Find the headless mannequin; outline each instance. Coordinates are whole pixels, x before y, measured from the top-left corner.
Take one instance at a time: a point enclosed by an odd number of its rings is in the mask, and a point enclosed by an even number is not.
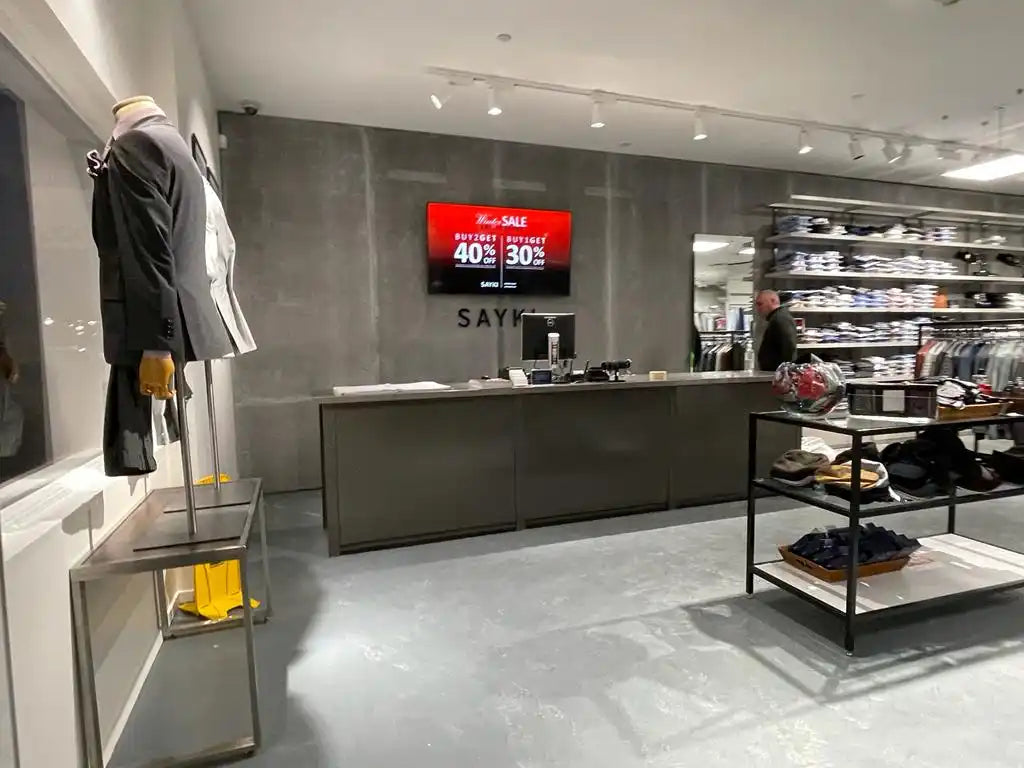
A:
[[[165,400],[171,399],[175,393],[173,384],[175,368],[170,352],[154,350],[146,350],[142,356],[139,367],[139,386],[142,394]],[[112,138],[117,138],[129,130],[142,119],[156,115],[165,116],[165,114],[150,96],[140,95],[117,102],[112,109],[115,120]]]

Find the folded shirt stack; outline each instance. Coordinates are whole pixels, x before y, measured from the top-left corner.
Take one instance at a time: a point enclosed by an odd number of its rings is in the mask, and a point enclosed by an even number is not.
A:
[[[959,228],[955,226],[937,226],[926,229],[924,238],[926,241],[937,242],[954,242],[959,240]]]
[[[791,292],[792,309],[827,308],[839,308],[925,310],[933,308],[938,287],[932,284],[916,284],[901,288],[877,289],[841,285]]]
[[[886,357],[878,355],[867,356],[854,361],[842,358],[833,358],[826,354],[827,361],[838,365],[846,377],[859,379],[872,378],[896,379],[901,380],[914,378],[916,355],[910,354],[899,354]]]
[[[845,229],[848,235],[867,237],[873,237],[904,241],[949,242],[959,240],[959,229],[954,226],[939,226],[928,228],[913,227],[901,224],[893,225],[846,225]]]
[[[890,342],[916,344],[918,339],[919,322],[912,320],[877,321],[869,325],[858,325],[848,322],[837,322],[818,327],[805,327],[800,336],[801,343],[881,343]],[[922,318],[927,322],[928,318]]]
[[[788,234],[805,234],[811,232],[812,217],[803,215],[790,215],[778,219],[776,223],[776,232],[783,235]]]
[[[910,254],[891,260],[890,265],[892,273],[911,276],[944,275],[954,275],[958,273],[958,268],[953,262],[936,259],[927,259],[915,254]]]
[[[875,254],[855,254],[851,257],[850,272],[889,273],[895,271],[892,265],[893,259]]]
[[[906,255],[898,258],[870,253],[859,253],[853,254],[844,259],[838,251],[810,252],[799,250],[787,250],[776,253],[774,270],[779,271],[819,271],[855,274],[859,273],[890,274],[909,277],[950,276],[959,274],[959,269],[956,263],[939,259],[928,259],[918,255]]]
[[[856,371],[853,362],[849,360],[836,360],[835,363],[839,368],[845,379],[856,378]]]
[[[1007,239],[1004,235],[994,235],[986,236],[975,239],[974,242],[978,244],[993,245],[1005,245]]]
[[[786,250],[776,252],[774,267],[775,271],[840,273],[843,269],[842,258],[841,254],[837,251],[810,252],[799,250]]]
[[[856,363],[855,368],[856,376],[860,378],[874,378],[883,376],[887,374],[886,363],[886,358],[879,356],[870,356],[861,359]]]
[[[1002,295],[1002,306],[1009,309],[1015,309],[1024,310],[1024,294],[1020,293],[1006,293]]]

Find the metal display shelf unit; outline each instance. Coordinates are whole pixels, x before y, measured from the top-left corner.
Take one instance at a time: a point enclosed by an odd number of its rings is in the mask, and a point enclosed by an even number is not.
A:
[[[821,342],[798,343],[797,349],[849,349],[882,348],[920,347],[914,340],[906,341],[866,342],[861,343],[853,342],[839,342],[835,343]]]
[[[868,272],[777,271],[764,273],[764,279],[809,280],[830,280],[840,279],[847,282],[864,281],[923,281],[928,283],[999,284],[1024,285],[1024,277],[1018,277],[999,275],[944,275]]]
[[[748,435],[746,593],[752,595],[756,576],[843,620],[844,648],[852,656],[858,631],[874,622],[906,612],[1024,586],[1024,554],[956,533],[956,518],[958,505],[1024,495],[1024,485],[1005,483],[988,492],[974,492],[956,488],[951,480],[940,497],[905,501],[862,503],[859,483],[865,438],[916,432],[930,425],[951,426],[950,422],[866,419],[850,426],[851,417],[839,419],[812,419],[779,411],[750,414]],[[845,581],[826,583],[779,559],[755,563],[755,519],[758,491],[783,496],[843,516],[853,530],[866,518],[923,509],[947,508],[947,533],[921,538],[921,546],[907,567],[895,572],[860,579],[853,577],[858,559],[858,539],[853,537]],[[851,437],[851,498],[848,502],[813,489],[787,486],[772,479],[756,477],[755,461],[759,425],[763,422],[819,430]],[[1012,424],[1024,420],[1024,415],[1013,414],[954,422],[953,429]]]
[[[794,194],[785,202],[771,204],[767,206],[774,211],[801,211],[837,214],[847,218],[858,217],[871,217],[892,218],[942,224],[965,224],[1003,228],[1024,229],[1024,215],[990,211],[924,206],[809,195]]]
[[[174,491],[170,489],[151,493],[69,573],[71,590],[78,697],[86,768],[103,768],[104,764],[87,594],[88,583],[100,579],[150,572],[153,576],[157,622],[166,640],[203,633],[240,627],[244,629],[252,730],[251,735],[209,747],[195,754],[158,759],[146,765],[167,768],[182,766],[217,765],[254,754],[261,744],[261,738],[253,625],[269,617],[271,594],[266,517],[260,479],[251,479],[223,485],[248,495],[248,503],[203,510],[199,520],[203,540],[174,546],[140,547],[154,531],[169,526],[181,526],[184,514],[173,514]],[[177,627],[169,625],[163,574],[168,569],[205,564],[213,564],[238,559],[240,567],[242,600],[241,616],[218,622],[207,621],[189,622]],[[262,606],[258,609],[252,608],[248,568],[251,534],[257,524],[260,532],[263,585]]]
[[[821,243],[844,244],[868,244],[878,247],[921,249],[942,249],[984,251],[1024,254],[1024,247],[1018,246],[960,242],[945,242],[921,240],[908,240],[879,237],[846,235],[831,235],[811,233],[795,233],[774,235],[766,238],[766,242],[773,244],[800,244]]]
[[[906,315],[910,314],[919,315],[998,314],[1021,314],[1023,310],[1012,308],[945,308],[941,309],[885,308],[860,307],[856,308],[838,308],[818,307],[801,309],[801,308],[790,307],[790,312],[795,315],[802,314],[873,314],[877,313]]]

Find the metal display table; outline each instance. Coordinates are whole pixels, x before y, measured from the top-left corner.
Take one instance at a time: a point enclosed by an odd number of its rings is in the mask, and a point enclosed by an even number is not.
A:
[[[1024,415],[1010,415],[954,421],[900,421],[877,419],[810,419],[780,411],[750,414],[748,439],[746,585],[747,595],[753,595],[755,575],[843,620],[844,648],[852,656],[857,632],[865,626],[900,613],[1024,586],[1024,554],[968,537],[956,531],[956,508],[963,504],[1024,495],[1024,485],[1004,483],[989,492],[979,492],[956,488],[951,478],[942,496],[904,501],[860,503],[860,478],[864,438],[912,433],[933,425],[961,430],[979,426],[1006,425],[1024,421]],[[756,501],[761,489],[846,517],[852,530],[865,518],[918,510],[947,507],[947,533],[920,538],[921,547],[908,566],[899,571],[858,579],[853,577],[858,558],[858,537],[853,536],[845,581],[826,583],[779,559],[763,562],[754,562]],[[851,462],[851,500],[826,495],[823,491],[786,485],[769,478],[757,478],[755,466],[758,426],[762,422],[801,427],[845,435],[852,439]]]
[[[219,764],[253,754],[260,747],[261,739],[253,625],[267,620],[271,611],[267,529],[261,481],[254,479],[225,485],[247,488],[248,503],[204,509],[200,518],[200,536],[192,543],[150,548],[139,544],[152,537],[152,531],[171,526],[185,526],[184,515],[168,514],[168,500],[173,497],[173,490],[155,491],[144,500],[69,573],[71,583],[74,639],[77,656],[78,693],[87,768],[104,768],[93,653],[89,627],[87,588],[89,582],[109,577],[151,572],[153,576],[157,622],[165,640],[238,627],[244,627],[252,728],[251,736],[212,746],[190,755],[155,760],[147,765],[165,768]],[[228,561],[237,559],[240,563],[242,600],[241,615],[220,621],[169,622],[163,575],[166,569]],[[252,609],[248,570],[250,541],[254,525],[260,529],[264,593],[260,609]]]

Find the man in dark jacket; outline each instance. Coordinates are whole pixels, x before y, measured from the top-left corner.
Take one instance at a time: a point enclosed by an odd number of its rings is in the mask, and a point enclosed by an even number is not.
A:
[[[763,290],[758,293],[755,300],[756,311],[765,321],[766,325],[758,352],[758,366],[761,371],[774,371],[781,363],[793,361],[796,355],[798,334],[794,321],[788,310],[780,305],[779,295],[775,291]]]

